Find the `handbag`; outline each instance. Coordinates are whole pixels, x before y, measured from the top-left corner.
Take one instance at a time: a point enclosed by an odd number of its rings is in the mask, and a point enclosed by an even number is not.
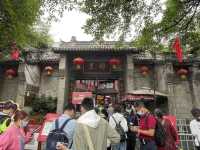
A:
[[[94,150],[94,146],[92,142],[91,137],[89,133],[88,127],[85,125],[83,125],[83,126],[86,136],[87,143],[89,147],[89,150]]]

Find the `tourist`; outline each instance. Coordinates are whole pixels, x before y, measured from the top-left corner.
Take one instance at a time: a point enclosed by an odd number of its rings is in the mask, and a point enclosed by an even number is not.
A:
[[[108,115],[108,114],[105,108],[103,108],[99,113],[100,117],[106,120],[107,122],[109,120]],[[107,141],[107,150],[111,150],[111,146],[109,138]]]
[[[18,104],[16,104],[11,101],[7,101],[7,102],[1,104],[2,110],[0,113],[0,134],[1,134],[6,131],[6,130],[10,124],[11,122],[11,118],[17,109],[18,108],[17,105]]]
[[[131,127],[131,131],[135,132],[139,135],[140,143],[140,149],[143,150],[157,150],[157,148],[156,144],[154,140],[154,137],[156,125],[156,120],[155,118],[146,107],[145,107],[143,102],[138,102],[136,103],[135,104],[135,108],[138,115],[140,115],[140,119],[139,126],[140,127],[134,126]]]
[[[129,129],[127,135],[128,136],[127,143],[127,150],[135,150],[136,144],[136,133],[131,131],[130,128],[132,126],[138,126],[139,120],[139,119],[135,111],[135,109],[132,109],[132,111],[128,116],[127,120],[129,127]]]
[[[0,135],[0,150],[24,150],[25,143],[29,142],[31,139],[31,133],[27,133],[27,135],[26,136],[22,128],[24,127],[24,119],[25,119],[27,115],[24,111],[18,110],[17,110],[14,115],[13,118],[14,122],[4,133]]]
[[[155,109],[154,113],[156,117],[156,118],[162,125],[165,131],[166,136],[165,139],[165,145],[162,147],[158,147],[158,150],[176,150],[177,148],[176,144],[177,138],[178,137],[177,134],[176,130],[173,126],[170,120],[166,119],[163,118],[163,112],[159,109]]]
[[[194,118],[190,123],[190,127],[192,135],[195,137],[195,145],[197,150],[200,150],[200,109],[197,108],[193,108],[191,111],[191,113]]]
[[[117,104],[114,107],[114,114],[110,117],[109,122],[109,123],[113,129],[116,129],[116,126],[119,125],[122,127],[124,133],[128,132],[128,127],[127,122],[125,118],[121,113],[121,106]],[[121,139],[120,143],[112,146],[112,150],[126,150],[126,139]],[[127,135],[125,135],[126,137],[127,139]]]
[[[73,119],[75,116],[75,107],[74,105],[70,103],[71,104],[67,104],[64,108],[64,113],[58,118],[58,122],[59,128],[68,120],[69,120],[67,124],[66,125],[63,130],[66,134],[69,141],[68,146],[70,149],[72,146],[72,142],[73,138],[76,125],[76,121]],[[55,123],[54,121],[52,128],[53,131],[55,128]]]
[[[107,139],[109,139],[111,143],[111,144],[115,144],[119,142],[120,141],[120,137],[118,133],[113,129],[111,127],[106,120],[102,119],[94,110],[93,103],[93,99],[91,98],[84,98],[81,104],[81,111],[82,115],[80,117],[77,121],[77,124],[74,137],[73,140],[73,150],[89,150],[87,149],[94,150],[106,150],[107,148]]]
[[[111,104],[109,104],[108,111],[108,115],[109,117],[113,115],[114,111],[113,105]]]

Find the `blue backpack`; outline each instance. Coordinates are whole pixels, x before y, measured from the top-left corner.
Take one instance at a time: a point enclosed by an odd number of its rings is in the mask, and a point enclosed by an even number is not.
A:
[[[67,124],[71,119],[67,119],[63,124],[60,129],[59,127],[59,123],[58,118],[55,122],[55,129],[51,131],[50,132],[47,138],[46,149],[47,150],[56,150],[56,147],[57,143],[61,143],[67,146],[68,148],[69,144],[69,141],[67,136],[67,132],[66,134],[63,130]]]

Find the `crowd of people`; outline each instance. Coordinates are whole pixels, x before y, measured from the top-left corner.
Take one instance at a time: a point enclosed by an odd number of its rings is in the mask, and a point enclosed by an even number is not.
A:
[[[110,104],[107,106],[94,106],[93,99],[91,98],[84,98],[80,108],[81,114],[77,119],[76,114],[76,109],[74,105],[70,103],[65,106],[63,114],[56,120],[52,124],[52,128],[47,138],[46,147],[47,150],[56,150],[54,149],[63,150],[138,150],[136,149],[145,150],[178,150],[178,137],[177,132],[171,121],[164,117],[162,110],[157,108],[151,113],[142,101],[134,103],[134,105],[128,104],[124,106],[120,104]],[[0,103],[0,150],[23,150],[26,143],[30,141],[32,137],[32,133],[26,132],[25,128],[28,123],[28,114],[22,110],[20,110],[17,104],[11,101]],[[200,150],[200,109],[195,108],[190,111],[194,118],[190,124],[190,129],[195,138],[195,143],[197,150]],[[59,137],[62,136],[62,140],[60,141]],[[63,139],[68,141],[63,142]]]
[[[177,144],[178,136],[175,128],[172,124],[171,121],[163,117],[163,112],[159,109],[155,109],[155,113],[151,113],[145,106],[143,102],[137,102],[133,105],[129,104],[124,107],[120,104],[109,104],[109,107],[103,106],[98,106],[94,107],[93,100],[92,98],[86,98],[82,101],[81,108],[81,115],[78,119],[74,119],[76,113],[75,108],[72,104],[68,104],[65,108],[64,114],[58,118],[59,128],[67,120],[69,120],[67,124],[63,130],[68,136],[69,141],[68,144],[62,143],[62,142],[56,145],[57,149],[64,150],[127,150],[133,150],[137,149],[144,150],[176,150],[178,145]],[[48,142],[47,139],[47,149],[51,150],[51,146],[52,141]],[[54,130],[57,123],[55,122],[53,126],[52,131]]]

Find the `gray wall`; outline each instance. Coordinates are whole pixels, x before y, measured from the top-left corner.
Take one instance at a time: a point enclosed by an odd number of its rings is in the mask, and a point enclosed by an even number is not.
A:
[[[193,104],[192,95],[192,91],[190,89],[189,82],[187,81],[181,81],[176,83],[175,83],[170,87],[171,89],[171,97],[169,97],[169,102],[171,107],[170,108],[170,113],[174,114],[175,115],[179,118],[190,118],[191,116],[190,111],[194,105]]]
[[[0,100],[4,101],[5,100],[14,100],[14,101],[16,100],[18,85],[18,77],[15,77],[15,78],[8,80],[10,79],[3,79],[1,80],[0,89],[1,89],[0,92]]]
[[[40,89],[39,94],[41,95],[43,94],[47,96],[57,97],[58,95],[58,71],[59,70],[55,69],[52,75],[53,76],[47,76],[44,71],[41,71],[41,72],[40,87],[39,85]]]
[[[135,65],[134,70],[134,88],[137,89],[141,89],[141,87],[144,87],[153,88],[153,79],[152,72],[149,72],[149,74],[145,76],[141,74],[140,70],[140,66],[139,65]]]

